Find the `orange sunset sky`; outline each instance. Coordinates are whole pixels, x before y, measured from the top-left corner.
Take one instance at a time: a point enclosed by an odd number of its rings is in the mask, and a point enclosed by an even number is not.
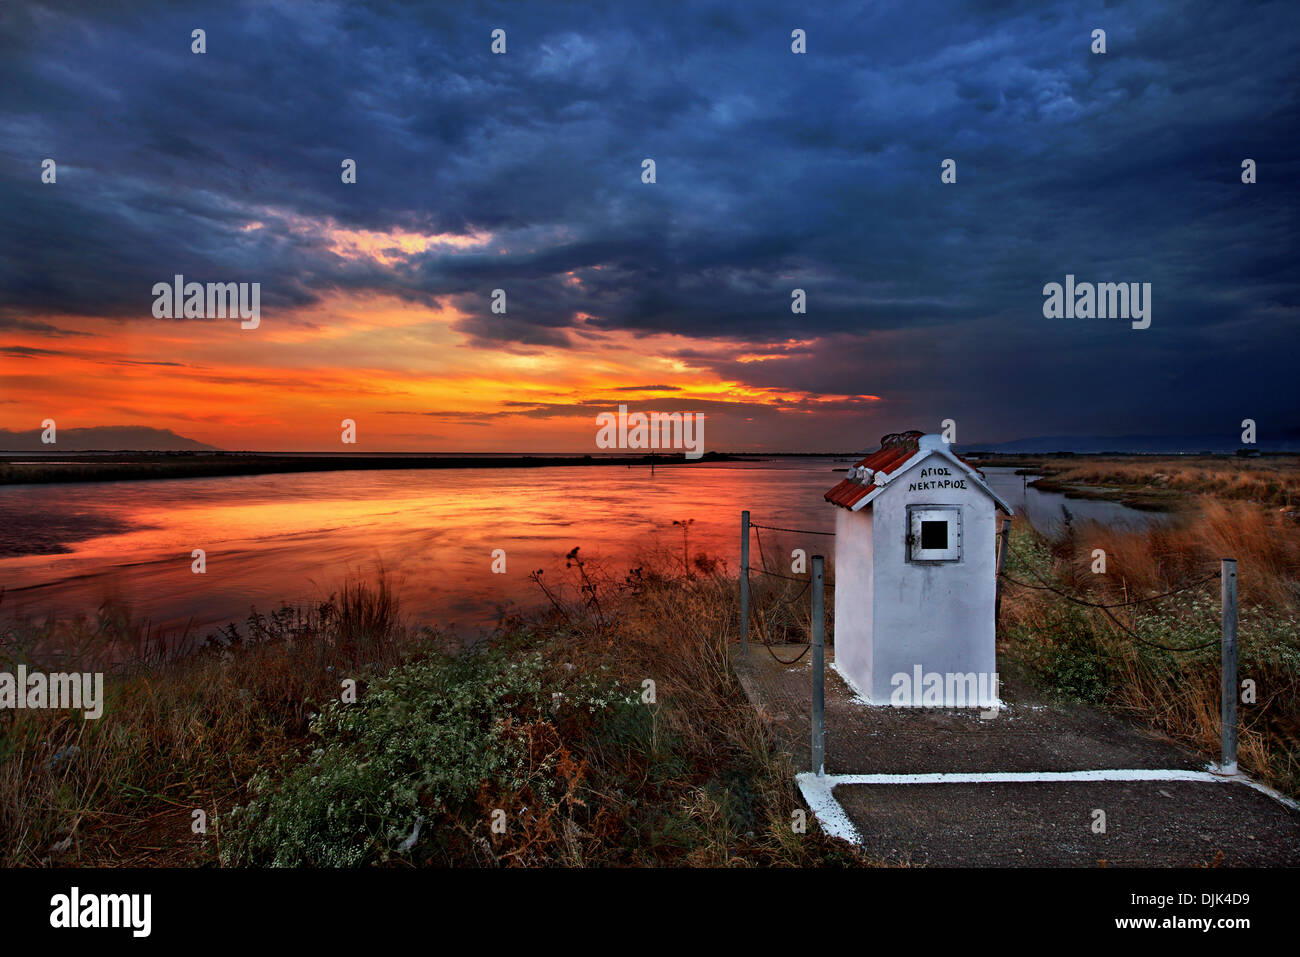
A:
[[[246,330],[233,320],[158,320],[151,315],[152,296],[142,289],[139,319],[30,314],[30,330],[12,329],[0,354],[0,380],[5,383],[0,428],[27,432],[52,417],[60,429],[133,425],[165,429],[226,450],[595,452],[596,414],[627,402],[631,409],[701,412],[706,416],[705,448],[798,449],[801,419],[859,415],[877,397],[817,394],[743,384],[711,371],[709,358],[738,363],[780,363],[808,351],[809,340],[746,346],[734,342],[601,329],[577,312],[561,346],[487,345],[456,327],[466,317],[451,301],[438,301],[431,307],[390,295],[333,293],[308,306],[287,311],[263,304],[260,327]],[[415,256],[489,247],[491,234],[461,236],[351,230],[297,220],[293,228],[326,245],[341,266],[359,262],[398,272]],[[357,421],[357,445],[341,445],[339,423],[346,417]],[[563,280],[580,292],[584,278],[571,272]]]

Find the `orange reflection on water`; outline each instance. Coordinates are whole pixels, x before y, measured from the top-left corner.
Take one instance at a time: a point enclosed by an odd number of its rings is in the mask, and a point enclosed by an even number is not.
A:
[[[738,565],[739,512],[746,507],[767,524],[830,531],[834,512],[821,495],[836,479],[830,459],[797,459],[771,463],[735,463],[631,469],[611,466],[516,469],[395,470],[0,488],[0,517],[11,530],[52,515],[75,517],[60,554],[12,555],[24,542],[8,539],[0,566],[6,613],[67,616],[91,610],[107,599],[118,600],[155,625],[205,634],[249,611],[326,598],[350,574],[374,575],[381,566],[394,578],[404,611],[419,624],[435,624],[469,633],[493,624],[502,609],[527,610],[540,604],[541,594],[527,576],[540,568],[551,582],[565,576],[564,555],[576,546],[620,580],[628,569],[652,560],[681,563],[684,537],[672,521],[692,519],[688,544],[691,559],[699,552],[725,559],[733,573]],[[830,554],[831,539],[764,533],[764,546],[788,557],[791,547]],[[206,575],[191,572],[192,550],[206,551]],[[493,550],[506,550],[506,573],[492,573]]]

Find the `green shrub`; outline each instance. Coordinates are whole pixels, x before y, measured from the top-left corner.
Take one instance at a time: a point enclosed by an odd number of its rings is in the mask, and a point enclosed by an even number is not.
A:
[[[611,707],[630,707],[628,694],[583,675],[566,677],[563,669],[548,668],[542,654],[505,646],[485,651],[427,658],[396,668],[359,691],[357,704],[330,703],[312,725],[322,742],[306,762],[288,769],[279,780],[264,772],[253,781],[253,801],[235,811],[223,855],[224,863],[287,866],[354,866],[387,860],[396,855],[429,856],[462,817],[472,825],[485,821],[479,799],[484,788],[502,806],[509,806],[511,796],[526,795],[530,807],[553,807],[564,796],[563,747],[536,748],[538,726],[547,728],[555,739],[553,720],[584,720]],[[424,835],[408,842],[419,825]]]

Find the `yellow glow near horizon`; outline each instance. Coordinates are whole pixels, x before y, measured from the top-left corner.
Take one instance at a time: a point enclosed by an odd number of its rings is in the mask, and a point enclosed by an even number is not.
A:
[[[11,329],[0,352],[0,427],[25,432],[54,417],[60,429],[101,426],[148,426],[228,449],[334,450],[557,451],[584,448],[592,442],[592,404],[670,404],[688,412],[692,402],[707,402],[716,421],[720,406],[746,406],[734,421],[753,421],[756,407],[768,406],[777,417],[875,396],[846,397],[746,384],[712,371],[732,363],[769,363],[812,350],[815,339],[760,344],[598,328],[589,314],[579,313],[563,344],[484,343],[460,325],[470,318],[446,298],[420,304],[393,295],[331,291],[310,305],[284,312],[263,307],[260,328],[246,331],[230,320],[155,320],[143,300],[139,319],[30,315],[31,329]],[[322,243],[345,259],[367,258],[389,269],[402,260],[440,249],[455,253],[484,249],[495,241],[487,232],[461,235],[347,229],[330,220],[313,220],[264,209],[243,228],[252,231],[271,221]],[[339,422],[346,417],[358,421],[358,446],[341,447]],[[62,331],[54,334],[39,331],[41,322]],[[691,360],[676,354],[688,350],[702,358]]]

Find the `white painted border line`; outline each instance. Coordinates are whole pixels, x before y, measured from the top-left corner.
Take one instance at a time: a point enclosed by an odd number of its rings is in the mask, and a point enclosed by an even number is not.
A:
[[[836,776],[820,775],[808,772],[795,775],[800,790],[824,833],[830,836],[843,839],[854,844],[861,845],[863,841],[858,831],[833,795],[832,790],[837,782]]]
[[[951,772],[900,774],[881,773],[863,774],[819,775],[807,772],[796,775],[796,783],[825,833],[861,845],[861,835],[832,793],[837,785],[991,784],[1020,783],[1066,783],[1120,781],[1178,781],[1221,784],[1232,783],[1242,784],[1262,793],[1292,810],[1300,811],[1299,803],[1241,773],[1226,775],[1207,771],[1160,769],[1106,769],[1059,772]]]
[[[1270,797],[1274,800],[1295,811],[1300,812],[1300,804],[1270,787],[1254,780],[1244,775],[1239,775],[1228,780],[1243,784]]]
[[[1118,769],[1051,772],[952,772],[901,774],[856,774],[828,775],[833,781],[832,785],[931,784],[1059,783],[1109,781],[1180,781],[1223,782],[1225,776],[1194,770]]]

